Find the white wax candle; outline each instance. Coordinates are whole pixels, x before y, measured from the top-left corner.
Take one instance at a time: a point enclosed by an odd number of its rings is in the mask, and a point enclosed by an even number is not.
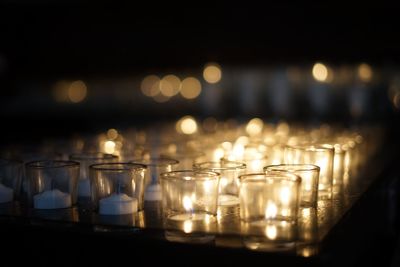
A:
[[[162,197],[161,192],[161,188],[160,184],[150,184],[146,189],[144,197],[145,201],[160,201]]]
[[[13,189],[3,185],[3,184],[0,183],[0,203],[2,203],[11,202],[13,199]]]
[[[138,202],[136,198],[132,198],[127,195],[123,193],[114,194],[111,195],[111,196],[101,199],[99,205],[99,214],[106,215],[117,215],[130,214],[138,211]]]
[[[54,190],[48,190],[34,196],[34,208],[39,209],[54,209],[67,208],[71,207],[71,195],[68,193],[61,192],[61,191],[57,189],[52,189]]]
[[[89,179],[80,179],[78,182],[78,196],[81,197],[89,197],[91,196],[90,181]]]

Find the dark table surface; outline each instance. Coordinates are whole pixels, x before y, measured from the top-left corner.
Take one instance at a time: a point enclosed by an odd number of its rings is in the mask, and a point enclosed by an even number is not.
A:
[[[296,226],[298,237],[295,241],[278,244],[243,233],[242,224],[236,209],[223,213],[209,230],[189,233],[169,227],[163,220],[160,205],[156,202],[146,202],[144,210],[131,216],[121,216],[117,218],[108,216],[100,216],[94,212],[75,208],[54,212],[39,212],[31,210],[17,204],[1,207],[0,226],[0,233],[6,258],[15,264],[25,262],[52,266],[78,264],[137,263],[154,265],[158,263],[180,265],[242,265],[258,261],[282,266],[301,265],[336,266],[388,266],[393,261],[396,238],[398,234],[399,174],[397,167],[399,159],[396,155],[397,145],[387,146],[388,140],[383,148],[362,167],[357,177],[352,178],[349,185],[335,187],[333,199],[329,201],[319,201],[317,210],[308,210]],[[16,247],[22,256],[11,256]]]

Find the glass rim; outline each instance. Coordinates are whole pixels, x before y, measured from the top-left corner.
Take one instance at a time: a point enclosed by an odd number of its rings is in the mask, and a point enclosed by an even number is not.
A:
[[[147,166],[143,164],[134,163],[128,162],[110,162],[108,163],[101,163],[93,164],[89,166],[89,169],[95,171],[122,171],[137,170],[141,169],[143,170],[147,169]],[[116,166],[126,166],[123,168],[119,168]],[[110,166],[115,166],[113,167],[108,167]]]
[[[264,173],[252,173],[246,174],[239,176],[239,181],[242,183],[247,181],[248,182],[258,182],[263,181],[267,182],[269,180],[287,180],[292,182],[299,183],[302,181],[301,177],[293,173],[287,173],[280,171],[272,171],[274,172]],[[262,180],[258,179],[257,180],[253,179],[257,176],[262,176],[266,179]]]
[[[220,175],[219,173],[211,171],[206,171],[198,170],[200,171],[194,170],[176,170],[178,171],[165,172],[160,174],[160,178],[162,179],[169,180],[177,180],[185,182],[187,181],[204,180],[211,180],[218,179]],[[189,173],[186,176],[185,173]],[[200,176],[195,176],[196,174]]]
[[[318,172],[320,171],[320,167],[316,165],[312,164],[277,164],[275,165],[270,165],[263,167],[264,172],[267,172],[268,170],[272,172],[277,171],[277,172],[282,171],[296,171],[300,172],[313,171],[317,170]],[[290,169],[284,169],[284,167],[288,167]]]
[[[73,153],[69,155],[69,159],[74,160],[93,160],[112,159],[118,159],[118,157],[117,155],[109,154],[101,152],[85,152],[81,153]],[[96,156],[97,155],[99,156]]]
[[[204,162],[196,163],[193,164],[193,169],[203,170],[222,171],[229,170],[246,169],[246,164],[241,162],[235,161],[224,160],[223,162],[219,161],[208,161]],[[227,163],[236,164],[236,166],[230,166],[211,167],[213,166],[207,167],[203,167],[202,165],[210,164],[208,165],[218,164],[222,165],[224,163],[222,162]]]
[[[67,160],[39,160],[37,161],[32,161],[25,164],[27,165],[24,165],[28,168],[37,169],[53,169],[57,168],[74,167],[79,167],[80,165],[80,163],[75,161]]]
[[[159,158],[140,159],[135,159],[128,162],[129,163],[136,164],[140,164],[152,167],[157,166],[163,167],[166,166],[171,165],[175,165],[179,164],[179,161],[175,159],[167,157],[157,157]],[[156,163],[158,162],[165,162],[163,163]],[[151,163],[146,163],[147,161]]]

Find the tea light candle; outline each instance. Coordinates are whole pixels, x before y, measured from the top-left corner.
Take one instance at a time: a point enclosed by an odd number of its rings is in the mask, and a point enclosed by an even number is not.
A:
[[[99,214],[104,215],[119,215],[130,214],[138,211],[138,202],[136,198],[132,198],[127,195],[123,193],[114,193],[108,197],[104,198],[99,201]]]
[[[0,183],[0,203],[2,203],[11,202],[13,199],[13,189],[3,185],[3,184]]]
[[[61,192],[61,191],[57,189],[52,189],[54,190],[48,190],[34,196],[34,208],[37,209],[54,209],[67,208],[71,207],[71,195],[67,193]]]
[[[160,184],[156,183],[158,184],[150,184],[146,189],[144,197],[145,201],[159,201],[162,199],[161,188]]]

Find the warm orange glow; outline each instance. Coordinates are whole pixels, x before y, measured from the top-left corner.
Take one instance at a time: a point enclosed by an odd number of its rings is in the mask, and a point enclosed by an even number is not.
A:
[[[359,65],[358,70],[358,75],[361,81],[366,82],[367,82],[371,81],[373,74],[372,68],[367,64],[365,63],[363,63]]]
[[[78,103],[82,101],[86,98],[87,92],[87,87],[85,83],[83,81],[79,80],[77,81],[75,81],[70,84],[68,90],[68,96],[69,100],[73,103]]]
[[[180,92],[179,91],[181,86],[181,82],[179,78],[177,76],[170,74],[172,75],[166,75],[166,76],[162,78],[160,85],[160,91],[164,96],[171,97],[175,95]]]
[[[116,145],[114,141],[109,140],[104,143],[104,152],[108,154],[113,154],[115,151]]]
[[[257,135],[261,134],[263,127],[264,124],[262,120],[258,118],[252,118],[248,123],[246,127],[246,132],[251,136]]]
[[[400,109],[400,92],[399,92],[395,94],[393,98],[393,104],[396,109]]]
[[[56,82],[53,87],[53,93],[54,99],[58,102],[67,102],[69,99],[68,94],[69,82],[62,80],[57,82]]]
[[[118,131],[115,129],[112,128],[108,130],[107,133],[107,137],[111,140],[115,140],[118,136]]]
[[[203,73],[203,77],[205,81],[212,84],[216,83],[220,81],[222,77],[222,73],[221,68],[218,64],[214,63],[208,63],[204,68]]]
[[[154,75],[148,75],[150,76],[146,76],[142,81],[141,86],[141,90],[144,95],[151,97],[156,96],[160,91],[160,80],[158,76]]]
[[[157,94],[157,95],[153,97],[154,101],[159,102],[157,103],[162,103],[166,102],[171,98],[169,97],[161,94]]]
[[[201,85],[198,79],[197,79],[193,77],[188,77],[182,81],[181,91],[180,92],[183,97],[187,99],[193,99],[199,96],[201,92]]]
[[[186,116],[182,118],[176,123],[176,128],[177,132],[189,135],[197,132],[198,128],[196,120],[192,117],[190,116]]]

